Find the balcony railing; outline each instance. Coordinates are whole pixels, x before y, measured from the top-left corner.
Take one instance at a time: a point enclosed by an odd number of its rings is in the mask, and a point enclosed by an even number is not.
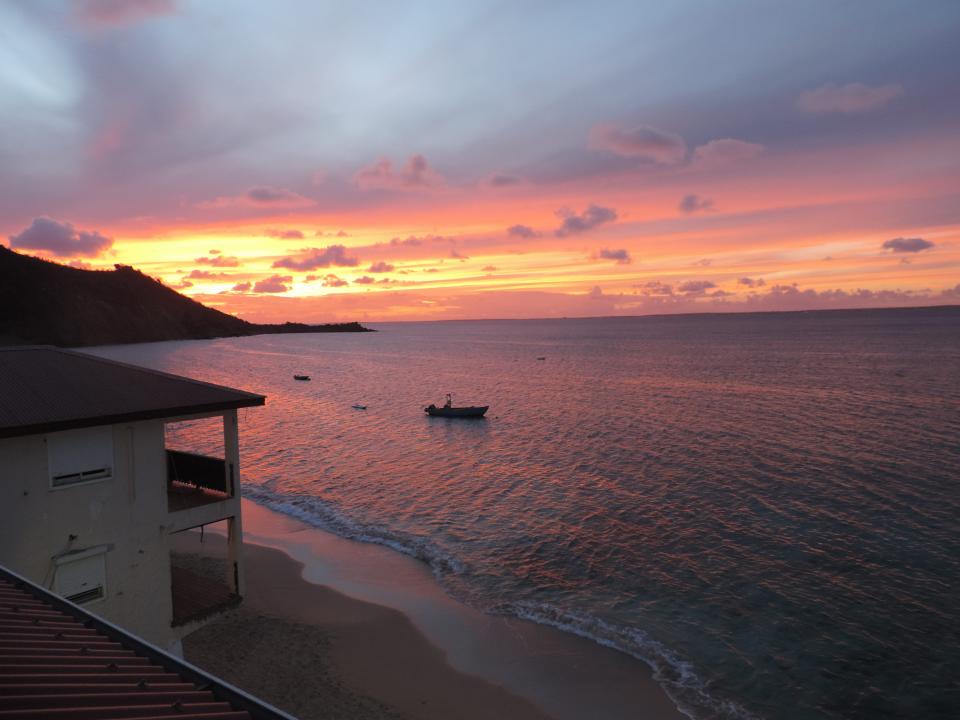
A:
[[[228,476],[225,460],[181,451],[167,450],[168,511],[175,511],[221,501],[233,496],[233,482],[232,473]]]

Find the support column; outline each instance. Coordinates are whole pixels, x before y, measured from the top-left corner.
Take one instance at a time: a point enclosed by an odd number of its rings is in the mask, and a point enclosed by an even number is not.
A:
[[[242,524],[240,508],[240,500],[241,494],[239,444],[237,414],[236,410],[228,410],[223,416],[225,467],[227,486],[231,498],[229,502],[235,509],[235,513],[228,521],[228,583],[235,593],[242,596],[245,590],[244,575],[242,559]]]

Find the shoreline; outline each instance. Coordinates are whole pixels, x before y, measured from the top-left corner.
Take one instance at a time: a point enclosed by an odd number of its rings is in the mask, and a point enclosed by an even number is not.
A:
[[[477,717],[554,718],[568,720],[584,717],[611,720],[640,717],[658,720],[680,720],[685,717],[654,679],[648,666],[637,659],[578,636],[526,620],[485,615],[448,597],[423,563],[386,547],[348,540],[243,499],[244,544],[247,555],[247,595],[240,609],[316,627],[333,636],[343,631],[323,603],[342,603],[348,616],[368,605],[391,614],[406,630],[391,629],[390,638],[407,637],[403,642],[383,642],[376,632],[378,620],[357,628],[340,650],[331,651],[332,674],[356,692],[402,712],[405,717],[435,717],[421,712],[446,703],[449,717],[467,717],[473,705],[483,709]],[[397,687],[397,670],[418,662],[425,657],[431,666],[420,677],[426,706],[415,703]],[[275,559],[276,567],[292,566],[297,572],[282,571],[284,593],[268,592],[279,583],[260,559],[267,548],[282,552],[287,564]],[[370,664],[371,653],[393,657],[392,668],[374,672]],[[288,585],[302,598],[311,595],[321,605],[287,605]],[[442,689],[466,682],[458,692],[451,699]],[[495,710],[489,703],[501,703],[502,710]],[[424,643],[433,653],[421,652]],[[419,648],[413,658],[407,651]],[[308,588],[299,587],[291,577]]]
[[[458,716],[469,720],[496,717],[524,720],[545,720],[549,719],[531,703],[487,681],[455,671],[446,661],[441,650],[430,643],[400,611],[348,597],[329,588],[307,582],[301,577],[304,566],[280,550],[253,544],[244,547],[248,584],[243,604],[184,638],[184,656],[191,662],[209,670],[305,720],[340,717],[364,720],[399,718],[434,720]]]

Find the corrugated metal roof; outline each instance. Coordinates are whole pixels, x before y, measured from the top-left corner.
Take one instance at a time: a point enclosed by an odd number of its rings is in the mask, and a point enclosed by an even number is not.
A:
[[[294,720],[290,716],[189,665],[0,567],[0,717],[4,720],[68,720],[177,718],[184,720]]]
[[[0,438],[147,419],[177,416],[265,404],[264,396],[109,360],[73,351],[47,347],[0,348]]]

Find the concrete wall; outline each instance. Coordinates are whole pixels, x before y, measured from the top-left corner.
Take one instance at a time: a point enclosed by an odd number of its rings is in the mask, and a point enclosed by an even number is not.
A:
[[[53,557],[65,552],[107,545],[105,598],[85,604],[85,608],[162,647],[176,647],[184,631],[171,628],[172,612],[169,533],[234,516],[239,531],[239,468],[235,468],[237,483],[236,496],[226,501],[174,513],[168,513],[164,422],[154,420],[112,426],[114,453],[112,478],[51,490],[45,436],[0,439],[0,563],[44,586],[52,589],[55,565]],[[236,412],[226,413],[226,431],[236,437]],[[236,461],[238,453],[228,443],[228,459]],[[239,538],[233,554],[238,555]]]

